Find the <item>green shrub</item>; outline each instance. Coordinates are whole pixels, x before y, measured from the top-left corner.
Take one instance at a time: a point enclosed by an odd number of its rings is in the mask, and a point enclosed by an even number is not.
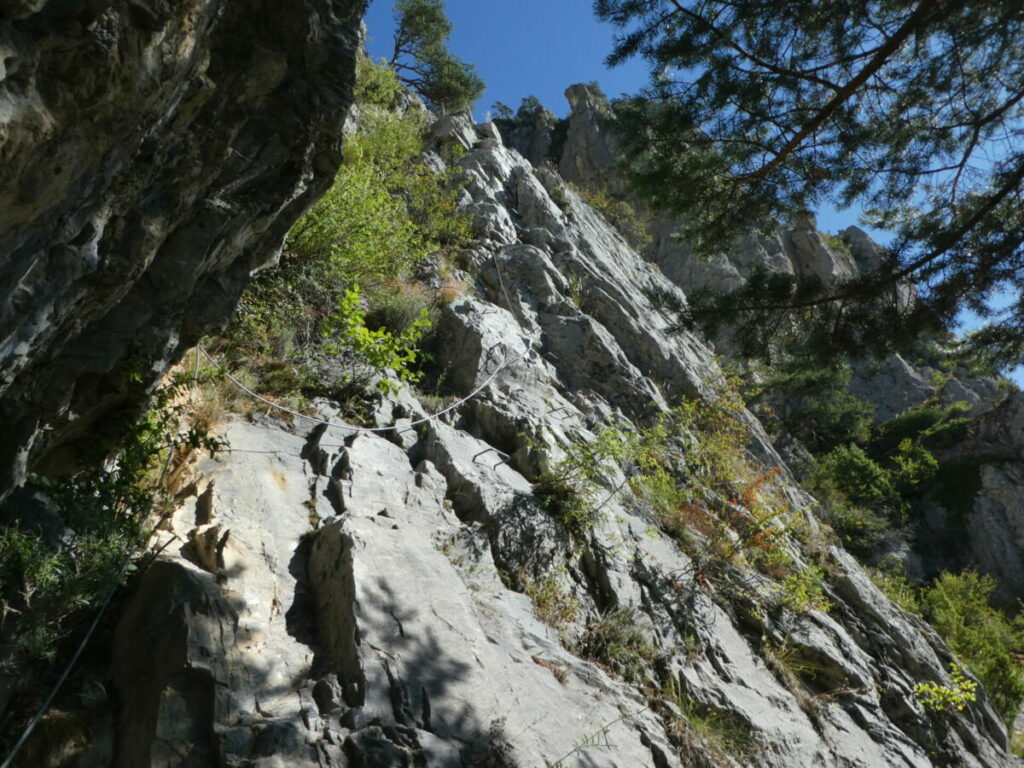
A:
[[[897,567],[884,565],[879,568],[871,568],[867,571],[873,582],[890,600],[909,613],[919,615],[923,612],[917,588],[909,582],[905,569],[902,565]]]
[[[318,265],[317,287],[329,292],[332,285],[347,286],[358,283],[368,289],[378,289],[401,275],[413,264],[429,255],[437,246],[431,235],[416,225],[411,214],[412,205],[398,194],[414,187],[420,193],[424,180],[436,182],[427,168],[418,165],[422,172],[405,167],[421,152],[424,123],[420,117],[403,117],[387,112],[372,111],[365,116],[361,130],[349,139],[345,148],[346,159],[331,188],[296,225],[289,235],[286,247],[291,256]]]
[[[260,274],[242,296],[235,319],[226,331],[223,353],[230,364],[248,369],[259,391],[291,399],[305,395],[315,379],[305,376],[324,351],[324,336],[332,338],[335,352],[348,333],[361,350],[352,349],[350,360],[366,359],[370,346],[387,347],[387,338],[400,339],[420,320],[423,306],[410,313],[412,292],[401,284],[411,267],[443,249],[459,247],[470,239],[470,218],[456,209],[460,181],[456,172],[437,173],[419,161],[427,125],[426,115],[413,111],[401,115],[381,107],[394,100],[397,86],[389,69],[362,60],[356,92],[362,101],[359,130],[345,140],[345,160],[330,191],[299,220],[288,237],[280,265]],[[391,334],[367,339],[345,318],[347,291],[358,284],[366,301],[367,332],[386,330]],[[342,386],[352,395],[355,381],[367,382],[366,376],[353,376]],[[392,370],[411,372],[408,360]],[[412,347],[401,344],[403,357]]]
[[[223,444],[208,434],[204,424],[195,423],[179,428],[189,406],[181,397],[187,384],[181,381],[157,389],[147,412],[116,438],[119,449],[106,470],[97,469],[66,478],[34,478],[35,483],[55,505],[64,524],[74,532],[66,542],[57,541],[16,522],[0,529],[0,597],[8,614],[17,616],[15,635],[9,639],[19,654],[31,661],[51,661],[56,657],[61,640],[78,626],[78,619],[97,609],[109,592],[121,582],[128,559],[149,535],[143,525],[163,500],[163,467],[170,465],[170,454],[194,450],[217,451]],[[105,446],[97,445],[96,465],[105,455]]]
[[[828,452],[837,446],[852,443],[862,443],[868,439],[874,416],[874,407],[854,396],[849,390],[851,375],[849,368],[822,367],[808,370],[804,358],[797,358],[781,367],[783,371],[770,379],[762,387],[763,392],[783,401],[782,407],[776,409],[775,414],[791,434],[801,441],[812,453],[818,455]]]
[[[565,188],[560,186],[556,186],[549,190],[549,195],[552,200],[558,207],[562,211],[564,212],[568,209],[569,201]]]
[[[923,591],[921,601],[926,617],[966,666],[981,680],[996,709],[1008,723],[1013,720],[1024,698],[1024,676],[1013,655],[1024,647],[1024,616],[1011,619],[990,604],[990,598],[996,587],[996,581],[989,576],[970,571],[957,574],[943,573],[930,588]]]
[[[890,522],[883,516],[871,510],[851,504],[840,495],[828,496],[820,493],[820,488],[815,491],[825,507],[823,517],[838,536],[846,549],[855,555],[862,558],[868,557],[892,529]]]
[[[900,520],[905,512],[905,504],[894,484],[891,474],[870,458],[855,443],[837,448],[818,459],[811,481],[812,487],[833,489],[841,494],[852,503]]]
[[[377,389],[383,393],[393,392],[396,386],[389,374],[405,382],[416,383],[420,375],[413,367],[416,361],[418,343],[430,325],[428,312],[424,309],[419,317],[398,336],[383,328],[372,330],[367,328],[358,285],[346,291],[336,311],[324,322],[322,333],[325,340],[325,350],[328,354],[340,356],[349,363],[343,384],[358,390],[364,389],[374,377],[378,377]]]
[[[630,244],[636,250],[642,250],[649,245],[652,239],[647,230],[647,223],[631,204],[627,200],[611,195],[606,188],[598,188],[582,187],[580,191],[581,196],[586,203],[601,214]]]
[[[523,571],[516,575],[516,581],[521,585],[523,593],[532,601],[538,617],[546,624],[561,631],[576,621],[580,608],[580,602],[560,584],[557,573],[550,573],[538,580],[529,578]]]
[[[893,487],[905,499],[915,493],[917,489],[934,478],[940,465],[931,452],[907,438],[900,443],[895,454],[891,458],[891,474]]]
[[[911,411],[884,422],[878,426],[868,446],[869,453],[875,458],[880,460],[894,451],[906,439],[916,440],[929,429],[940,423],[943,417],[943,410],[936,408],[919,408]]]
[[[420,290],[418,286],[403,286],[394,291],[380,294],[369,304],[365,317],[365,325],[372,330],[385,330],[393,336],[401,336],[425,318],[432,318],[431,313],[432,301],[425,290]]]
[[[880,424],[866,447],[869,454],[877,461],[883,461],[897,451],[906,440],[933,450],[938,450],[949,447],[963,441],[968,435],[973,419],[965,416],[970,407],[963,403],[956,403],[944,409],[933,407],[923,407],[915,409]]]
[[[813,610],[829,611],[832,607],[832,603],[825,597],[824,586],[824,572],[813,564],[796,569],[781,583],[781,604],[798,614]]]
[[[637,622],[635,608],[620,606],[609,611],[588,625],[580,641],[577,651],[582,657],[591,659],[617,674],[627,682],[635,684],[643,683],[647,678],[658,653]]]
[[[402,91],[402,86],[395,73],[383,59],[380,63],[375,63],[368,56],[359,55],[357,59],[356,74],[356,82],[354,91],[355,103],[362,107],[377,107],[389,110],[395,106]]]
[[[976,701],[976,695],[977,683],[966,677],[961,668],[953,662],[950,666],[950,673],[952,680],[952,685],[948,686],[933,682],[917,683],[914,688],[915,697],[927,710],[935,712],[944,712],[952,710],[961,711],[969,704]]]
[[[853,258],[851,250],[848,244],[840,236],[829,233],[821,232],[821,236],[830,249],[839,254],[851,259]]]
[[[975,422],[975,418],[963,416],[947,419],[926,432],[923,436],[922,443],[935,450],[939,450],[956,446],[968,438],[972,427]]]
[[[535,494],[541,499],[548,511],[562,523],[571,536],[579,540],[588,536],[600,518],[602,500],[613,491],[605,486],[610,469],[631,455],[636,438],[617,427],[605,427],[592,440],[575,442],[568,446],[563,457],[539,477],[534,487]]]

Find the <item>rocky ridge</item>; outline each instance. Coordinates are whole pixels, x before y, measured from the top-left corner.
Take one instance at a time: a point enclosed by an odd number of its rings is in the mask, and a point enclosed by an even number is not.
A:
[[[1024,509],[1024,499],[1017,478],[1024,477],[1024,440],[1015,432],[1021,398],[991,376],[973,374],[962,366],[947,374],[923,362],[914,363],[897,353],[886,359],[854,361],[850,392],[873,406],[878,421],[885,421],[929,402],[943,408],[957,403],[966,404],[970,417],[980,417],[972,440],[946,451],[944,457],[968,468],[963,482],[974,492],[964,509],[947,509],[930,498],[915,532],[916,547],[891,553],[903,562],[912,578],[921,579],[945,570],[972,568],[996,578],[999,598],[1012,609],[1024,595],[1024,580],[1019,565],[1024,555],[1024,521],[1017,510]],[[648,226],[653,240],[641,254],[685,292],[705,290],[726,291],[739,287],[756,264],[794,277],[811,277],[827,284],[872,270],[881,262],[881,248],[862,230],[854,225],[832,236],[819,231],[813,215],[803,211],[790,226],[768,233],[737,233],[727,252],[710,261],[696,257],[676,235],[680,225],[670,217],[653,216]],[[602,118],[601,98],[584,85],[573,85],[565,93],[571,109],[563,130],[567,137],[558,155],[548,157],[565,179],[581,187],[626,192],[612,160],[617,154],[615,137]],[[543,124],[513,134],[512,146],[530,151],[537,150],[530,142],[521,147],[515,141],[555,130]],[[717,351],[729,352],[728,334],[723,334]],[[912,287],[903,288],[906,300],[911,300]]]
[[[668,334],[669,322],[644,298],[652,289],[682,292],[640,256],[551,169],[537,168],[504,144],[494,127],[454,115],[434,130],[440,144],[460,144],[467,152],[459,162],[469,179],[462,204],[473,213],[477,244],[458,257],[475,290],[444,309],[442,354],[458,396],[482,390],[447,417],[433,420],[411,391],[383,400],[376,414],[382,433],[262,417],[226,426],[230,452],[202,464],[194,488],[161,535],[168,548],[133,586],[114,633],[111,697],[80,713],[100,735],[68,765],[391,766],[538,768],[542,766],[859,766],[1010,766],[1005,728],[983,697],[959,714],[929,715],[913,695],[916,682],[947,681],[950,652],[926,625],[889,603],[846,552],[827,544],[829,612],[754,611],[748,599],[717,591],[701,580],[690,556],[656,528],[650,511],[610,476],[597,527],[582,541],[572,539],[545,508],[533,484],[541,468],[610,421],[639,425],[678,398],[711,398],[722,382],[711,350],[694,336]],[[591,622],[625,607],[653,646],[639,678],[630,683],[578,653],[577,643]],[[540,620],[524,585],[544,583],[577,608],[560,633]],[[767,467],[784,465],[757,422],[747,414],[751,454]],[[796,677],[768,657],[767,648],[785,648],[814,672]],[[790,482],[782,466],[783,491],[801,509],[812,501]],[[319,418],[342,420],[330,402],[317,403]]]

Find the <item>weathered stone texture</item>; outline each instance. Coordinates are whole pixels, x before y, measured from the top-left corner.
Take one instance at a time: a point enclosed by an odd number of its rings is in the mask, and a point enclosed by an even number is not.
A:
[[[538,472],[572,441],[587,440],[608,421],[640,423],[679,396],[708,397],[722,377],[708,348],[691,335],[674,333],[647,301],[648,289],[679,291],[570,190],[552,194],[561,183],[485,133],[460,163],[469,175],[467,206],[492,220],[484,236],[459,258],[471,268],[477,291],[447,306],[441,317],[442,357],[458,395],[485,388],[450,416],[385,435],[266,419],[227,425],[231,451],[202,465],[196,496],[185,500],[160,536],[170,547],[136,587],[119,619],[114,674],[119,712],[107,737],[121,765],[206,765],[212,753],[226,766],[497,768],[664,768],[742,766],[761,768],[999,767],[1012,765],[1002,724],[984,699],[942,721],[925,712],[912,693],[916,681],[945,680],[951,655],[932,630],[888,601],[847,553],[828,545],[830,612],[744,611],[743,599],[701,581],[690,555],[658,530],[650,511],[632,495],[614,469],[593,533],[573,542],[533,491]],[[580,654],[577,644],[587,625],[615,606],[628,607],[656,650],[641,681],[630,684]],[[575,601],[560,633],[542,622],[524,587],[545,583],[564,607]],[[377,420],[418,418],[425,410],[409,391],[381,405]],[[811,665],[813,674],[796,679],[768,657],[771,646]],[[769,467],[782,463],[752,418],[749,447]],[[474,129],[466,117],[447,121],[448,137],[461,141]],[[736,728],[730,751],[715,743],[714,722]],[[659,702],[658,684],[678,692],[677,703]],[[810,500],[788,483],[783,490],[802,508]],[[321,418],[342,419],[330,403],[316,403]],[[766,578],[748,570],[743,577],[770,590]]]
[[[31,463],[61,470],[76,463],[75,441],[101,434],[120,411],[133,408],[177,354],[227,317],[252,271],[271,260],[295,218],[328,186],[340,161],[340,129],[350,103],[363,0],[280,0],[87,0],[0,1],[0,424],[0,495],[16,483]]]

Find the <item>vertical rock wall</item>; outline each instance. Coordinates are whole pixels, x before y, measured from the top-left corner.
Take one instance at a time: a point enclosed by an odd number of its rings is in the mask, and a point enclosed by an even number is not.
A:
[[[32,464],[58,471],[78,462],[77,440],[94,438],[138,402],[177,354],[226,317],[253,270],[273,259],[289,226],[330,183],[340,161],[340,128],[350,106],[362,0],[0,0],[0,425],[0,499]]]

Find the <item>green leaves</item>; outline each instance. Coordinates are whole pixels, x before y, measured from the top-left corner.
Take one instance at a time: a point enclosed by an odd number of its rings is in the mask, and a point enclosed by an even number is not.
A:
[[[1024,620],[1019,617],[1011,620],[989,603],[997,584],[992,577],[965,570],[961,574],[942,573],[930,589],[923,592],[922,601],[926,617],[954,651],[982,682],[996,709],[1007,722],[1012,722],[1024,697],[1024,675],[1012,655],[1024,648]]]
[[[952,710],[963,711],[967,704],[975,702],[978,684],[965,676],[959,665],[954,663],[949,666],[953,685],[947,686],[933,682],[917,683],[914,688],[915,697],[926,709],[936,712],[944,712]]]
[[[358,285],[346,291],[335,313],[328,318],[321,332],[326,342],[325,349],[328,354],[349,356],[354,364],[347,374],[351,383],[363,388],[373,377],[378,377],[377,389],[385,394],[395,391],[398,387],[386,374],[390,374],[405,382],[416,383],[421,375],[412,368],[417,358],[417,348],[421,339],[431,325],[428,312],[424,309],[419,318],[397,336],[383,328],[372,330],[367,327]]]
[[[190,406],[182,398],[186,386],[177,382],[159,388],[152,397],[149,410],[119,435],[119,449],[107,467],[60,479],[33,478],[33,483],[52,501],[67,529],[59,535],[32,527],[29,521],[19,521],[0,527],[0,599],[6,612],[18,618],[8,626],[15,630],[6,640],[22,655],[35,662],[51,662],[57,657],[62,640],[73,632],[84,611],[97,610],[107,595],[122,582],[125,566],[148,535],[144,525],[166,497],[162,467],[169,466],[168,459],[192,448],[216,452],[224,444],[197,424],[182,428],[181,422]]]
[[[356,90],[362,100],[359,129],[344,141],[345,160],[329,192],[292,228],[280,266],[262,273],[243,295],[235,321],[229,329],[228,359],[242,363],[258,377],[257,388],[266,393],[293,396],[306,392],[314,382],[305,373],[321,353],[325,330],[337,347],[343,343],[338,319],[330,320],[347,301],[347,292],[356,286],[372,310],[384,306],[400,294],[411,267],[443,249],[458,247],[470,237],[470,217],[458,211],[457,198],[462,181],[458,170],[438,172],[420,161],[428,118],[422,111],[410,110],[400,113],[389,109],[401,87],[388,67],[362,60]],[[368,379],[351,371],[349,394]],[[283,369],[294,372],[282,383],[271,373]],[[389,367],[383,363],[370,368]]]
[[[736,235],[790,219],[797,211],[830,201],[840,206],[860,205],[874,226],[897,232],[892,258],[873,278],[816,287],[810,300],[749,292],[709,309],[724,318],[747,306],[754,327],[776,328],[774,313],[824,315],[820,328],[827,347],[853,347],[897,332],[951,323],[962,306],[990,316],[985,302],[994,288],[1020,288],[1024,278],[1024,78],[1024,8],[1015,0],[993,0],[980,4],[852,0],[838,14],[833,5],[808,0],[769,4],[752,0],[596,0],[596,13],[622,30],[608,62],[615,64],[639,55],[648,61],[653,76],[647,89],[614,105],[627,174],[650,205],[682,215],[685,236],[698,254],[728,252]],[[1021,359],[1024,344],[1024,303],[1017,302],[975,341],[995,347],[991,359],[1005,366]],[[886,299],[899,281],[915,281],[921,289],[913,308]],[[876,302],[866,313],[856,308],[872,299]]]

